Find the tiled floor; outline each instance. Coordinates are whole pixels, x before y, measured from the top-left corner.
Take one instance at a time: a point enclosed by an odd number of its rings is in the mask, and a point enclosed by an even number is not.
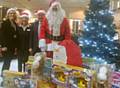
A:
[[[13,60],[11,61],[10,70],[14,71],[18,71],[18,66],[17,68],[18,64],[17,58],[16,60]],[[1,75],[1,71],[3,64],[3,62],[0,62],[0,75]],[[2,80],[1,76],[0,78],[0,85],[2,81]],[[1,86],[0,88],[2,88]]]

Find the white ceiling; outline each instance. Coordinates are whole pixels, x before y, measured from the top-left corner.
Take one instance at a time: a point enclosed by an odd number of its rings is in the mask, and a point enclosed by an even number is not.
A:
[[[9,7],[13,7],[26,8],[32,11],[39,9],[42,9],[40,8],[45,9],[46,9],[46,11],[49,5],[48,1],[50,0],[0,0],[0,5],[3,5]],[[62,5],[65,10],[72,11],[80,9],[85,9],[89,3],[89,0],[58,0],[60,1]]]

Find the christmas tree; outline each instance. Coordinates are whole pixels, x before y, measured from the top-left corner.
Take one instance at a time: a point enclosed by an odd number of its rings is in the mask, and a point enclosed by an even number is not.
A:
[[[93,58],[99,63],[115,63],[117,59],[119,56],[119,51],[118,44],[114,38],[116,33],[115,30],[115,25],[113,23],[114,18],[113,16],[113,12],[108,8],[110,7],[109,4],[110,0],[91,0],[90,3],[88,10],[86,12],[86,16],[84,22],[84,29],[83,36],[80,38],[79,39],[80,44],[82,47],[82,54],[83,58]]]

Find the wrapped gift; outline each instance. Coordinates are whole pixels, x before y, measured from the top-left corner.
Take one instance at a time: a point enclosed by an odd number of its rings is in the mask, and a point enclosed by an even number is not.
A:
[[[37,87],[35,88],[56,88],[57,85],[50,81],[46,80],[38,80],[37,83]]]
[[[28,60],[25,64],[25,68],[26,72],[28,72],[30,75],[31,71],[32,65],[34,61],[34,56],[30,56],[29,55]]]
[[[27,60],[26,65],[32,65],[32,64],[34,61],[34,56],[29,56],[28,58],[28,62]]]
[[[111,80],[112,88],[120,88],[120,72],[113,72],[111,78]]]
[[[92,74],[90,77],[86,72],[82,71],[74,70],[70,72],[70,74],[69,83],[71,87],[69,88],[93,88],[93,84],[92,81],[93,83],[92,78]]]
[[[49,80],[51,76],[52,64],[52,60],[47,58],[45,55],[46,54],[42,52],[40,53],[36,53],[34,57],[34,61],[32,65],[31,72],[31,77],[37,80],[41,80],[44,79]]]
[[[95,76],[96,72],[93,70],[88,69],[81,67],[69,65],[59,62],[58,62],[54,63],[53,67],[54,65],[59,67],[63,69],[64,72],[68,72],[68,77],[67,75],[68,78],[67,79],[69,80],[69,75],[70,77],[69,73],[70,75],[73,70],[80,72],[78,71],[85,73],[88,77],[88,79],[89,77],[91,81],[89,83],[88,81],[90,88],[96,88],[94,87],[95,85],[93,81],[95,81]],[[69,83],[68,81],[68,86],[69,84]],[[69,88],[71,87],[67,87]]]
[[[3,84],[4,88],[17,88],[14,83],[14,78],[17,77],[21,77],[25,75],[25,73],[18,72],[5,70],[3,73]]]
[[[34,60],[32,64],[31,71],[31,77],[37,80],[42,79],[43,75],[43,71],[45,62],[45,56],[42,52],[40,53],[36,53],[34,57]]]
[[[29,56],[28,59],[29,62],[33,62],[34,60],[34,56]]]
[[[111,74],[112,72],[111,65],[107,64],[97,64],[95,65],[96,75],[96,84],[97,88],[111,88],[110,79],[111,81]]]
[[[53,65],[57,65],[63,68],[65,68],[65,69],[70,71],[71,70],[85,71],[84,70],[92,71],[92,73],[95,73],[95,71],[90,69],[88,69],[81,67],[70,65],[65,64],[61,62],[55,62],[57,63],[53,63]]]
[[[34,80],[23,78],[25,77],[19,78],[21,77],[15,77],[14,80],[14,86],[17,88],[36,88],[36,82],[32,81]]]
[[[52,78],[51,77],[52,65],[52,60],[50,59],[46,59],[45,62],[43,72],[43,76],[48,79]]]
[[[52,74],[51,75],[53,83],[57,84],[59,87],[64,88],[69,88],[68,82],[69,78],[68,80],[69,76],[69,72],[65,69],[59,66],[55,65],[52,67]]]

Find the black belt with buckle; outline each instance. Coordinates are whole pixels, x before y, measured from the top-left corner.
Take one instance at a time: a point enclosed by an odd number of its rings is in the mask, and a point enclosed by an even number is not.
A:
[[[60,41],[64,40],[64,36],[53,36],[52,34],[46,33],[46,37],[49,39],[53,40],[54,41]]]

